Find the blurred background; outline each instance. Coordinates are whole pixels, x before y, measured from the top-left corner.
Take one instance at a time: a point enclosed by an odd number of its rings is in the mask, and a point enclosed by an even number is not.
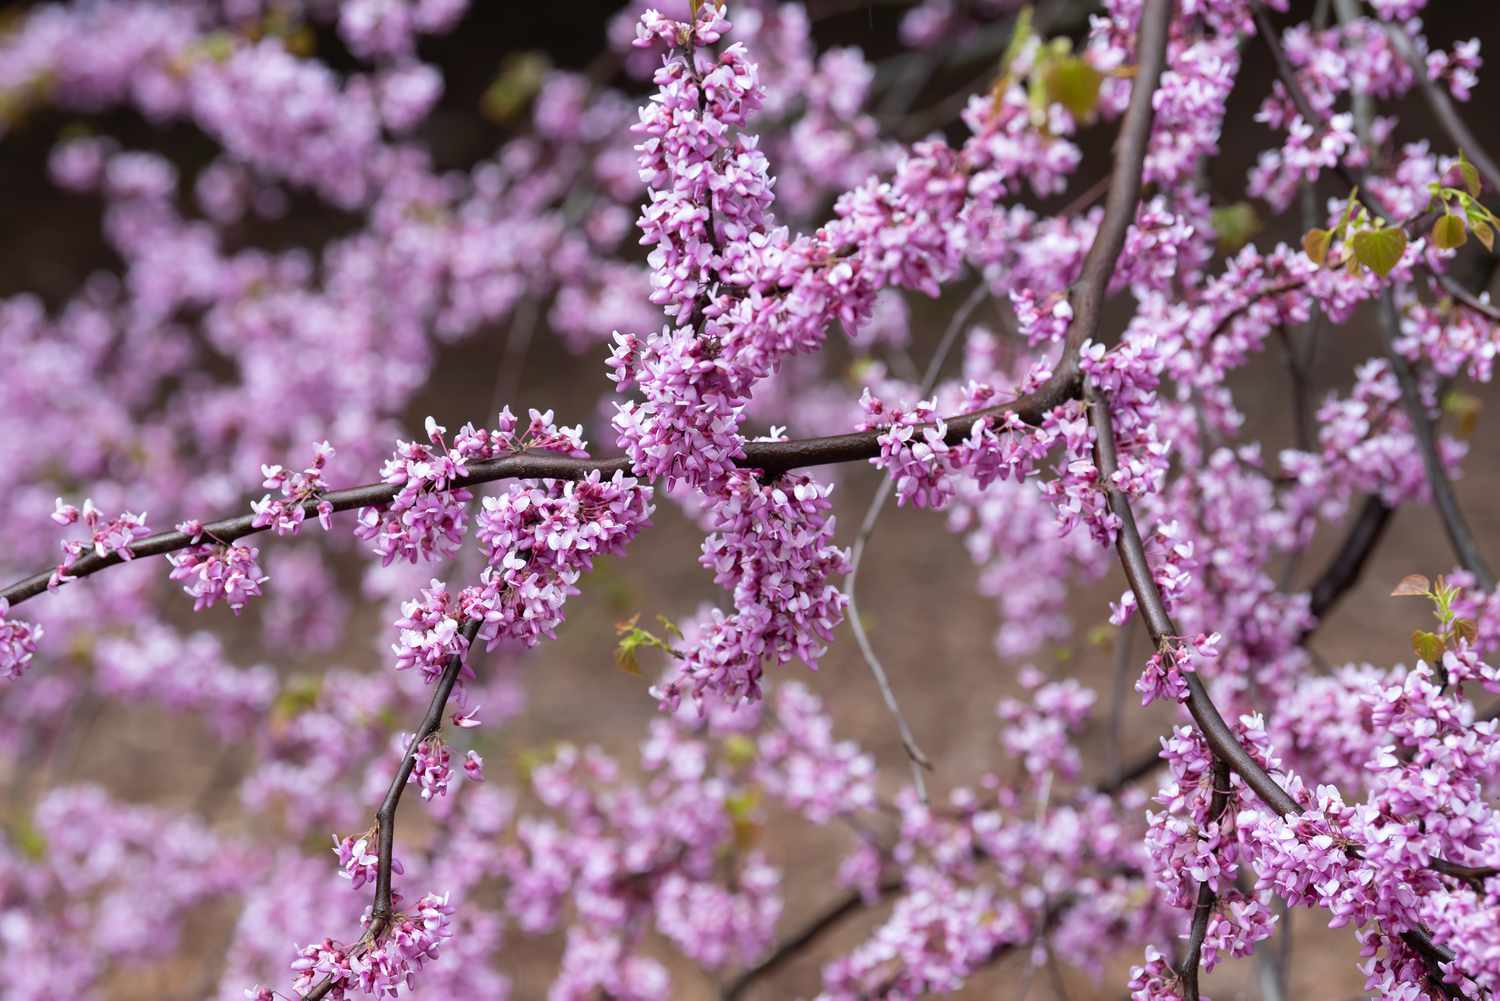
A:
[[[1019,661],[996,652],[996,603],[975,587],[978,570],[944,516],[888,507],[861,568],[860,598],[866,624],[917,737],[936,765],[929,781],[935,798],[1004,763],[996,738],[995,703],[1021,691],[1016,674],[1029,662],[1048,675],[1072,675],[1096,689],[1107,708],[1118,685],[1129,687],[1145,653],[1141,638],[1122,682],[1115,640],[1096,631],[1124,585],[1118,573],[1078,587],[1070,600],[1074,636]],[[527,753],[560,740],[597,743],[628,762],[656,708],[642,680],[612,663],[615,624],[633,615],[684,617],[724,597],[697,563],[701,532],[664,498],[651,528],[624,558],[606,560],[585,582],[556,641],[498,670],[513,672],[526,707],[490,737],[490,773],[505,782]],[[443,98],[413,136],[441,169],[466,170],[493,154],[524,124],[532,80],[548,66],[595,72],[617,4],[579,0],[563,5],[479,1],[454,32],[421,40],[420,55],[445,75]],[[48,179],[48,157],[59,136],[79,127],[166,155],[188,179],[213,161],[218,146],[189,124],[160,127],[127,110],[85,116],[40,107],[0,138],[0,297],[29,291],[57,309],[95,273],[122,268],[102,231],[100,199],[61,191]],[[127,801],[196,810],[219,830],[254,831],[259,821],[219,792],[236,784],[247,763],[219,751],[213,733],[149,706],[104,703],[64,730],[40,762],[23,758],[7,781],[5,810],[20,812],[48,785],[96,781]],[[414,437],[428,414],[450,427],[492,419],[497,398],[517,412],[548,407],[565,423],[582,422],[597,454],[612,451],[599,402],[607,392],[602,344],[578,353],[548,328],[544,304],[536,303],[532,330],[512,319],[441,346],[431,378],[409,404],[403,428]],[[1007,35],[973,32],[939,42],[931,65],[903,77],[899,28],[907,3],[808,0],[819,48],[854,44],[877,68],[895,66],[885,78],[892,132],[910,137],[934,129],[961,138],[953,94],[986,86]],[[1315,639],[1316,654],[1330,663],[1400,661],[1425,611],[1384,597],[1406,573],[1439,574],[1453,565],[1439,522],[1427,507],[1402,508],[1365,574]],[[872,679],[845,627],[818,672],[785,667],[826,699],[839,730],[877,755],[887,792],[907,781],[906,761]],[[217,609],[193,622],[286,677],[319,671],[330,659],[355,670],[388,668],[370,638],[390,631],[384,603],[359,600],[357,564],[340,570],[353,604],[333,655],[261,650],[255,624]],[[229,901],[205,909],[180,957],[119,972],[106,984],[106,996],[123,1001],[201,996],[216,985],[235,909]],[[1266,50],[1248,43],[1220,155],[1208,168],[1215,203],[1238,202],[1254,157],[1273,137],[1252,118],[1274,75]],[[1305,911],[1298,913],[1289,998],[1358,997],[1357,951],[1349,930],[1329,931]],[[224,230],[229,246],[318,249],[352,230],[357,217],[293,190],[279,218],[250,217]],[[769,824],[767,849],[786,870],[786,930],[827,904],[823,875],[839,857],[841,834],[798,827],[790,840]],[[1483,547],[1500,559],[1500,456],[1485,431],[1500,400],[1480,386],[1481,422],[1458,491]],[[1268,351],[1240,371],[1238,400],[1270,453],[1292,441],[1293,415],[1282,357]],[[976,977],[963,998],[1123,997],[1124,971],[1137,957],[1124,955],[1104,979],[1025,977],[1015,959]],[[1315,397],[1347,389],[1356,363],[1381,351],[1373,317],[1360,316],[1347,327],[1323,333],[1310,376]],[[860,942],[879,918],[879,909],[849,921],[752,995],[767,999],[812,995],[822,962]],[[1432,4],[1425,14],[1433,46],[1478,34],[1487,53],[1500,43],[1500,19],[1482,16],[1483,4]],[[507,953],[517,998],[541,997],[555,967],[559,941],[522,940]],[[959,287],[937,302],[909,298],[910,357],[923,365],[967,288]],[[1142,711],[1127,690],[1117,736],[1127,761],[1149,750],[1173,722],[1161,705]],[[838,471],[839,541],[848,545],[878,481],[872,469]],[[1084,134],[1085,164],[1068,192],[1043,207],[1059,208],[1106,176],[1112,126]],[[1493,108],[1500,99],[1500,78],[1486,72],[1464,114],[1483,142],[1500,149]],[[1253,966],[1232,962],[1205,983],[1215,999],[1259,997]],[[1085,776],[1107,776],[1118,763],[1105,714],[1086,748]],[[1298,587],[1313,580],[1341,535],[1325,529],[1296,572]],[[1259,205],[1259,246],[1300,238],[1298,218],[1271,219]],[[335,70],[356,65],[331,31],[316,28],[311,43]],[[679,997],[712,997],[713,985],[687,967],[673,972]],[[830,349],[829,368],[853,373],[867,359],[841,342]],[[1403,136],[1423,138],[1425,108],[1399,108]],[[7,435],[27,435],[28,413],[5,413]],[[1471,287],[1490,267],[1470,242]],[[1282,22],[1309,17],[1314,4],[1294,0]],[[262,540],[269,556],[310,540]],[[1062,20],[1080,38],[1087,3]],[[15,26],[31,6],[13,3],[2,16]],[[244,469],[242,493],[259,496],[254,469]],[[611,76],[626,92],[643,93],[642,81]],[[1118,302],[1106,324],[1117,330],[1128,314]]]

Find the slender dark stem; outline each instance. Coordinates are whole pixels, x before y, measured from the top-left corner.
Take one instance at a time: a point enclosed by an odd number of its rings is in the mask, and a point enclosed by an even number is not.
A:
[[[1042,386],[1009,402],[947,419],[946,443],[956,445],[965,440],[975,425],[1012,412],[1033,425],[1055,406],[1079,396],[1079,353],[1084,342],[1097,332],[1108,283],[1136,210],[1153,112],[1150,102],[1163,66],[1171,4],[1165,0],[1150,2],[1141,23],[1136,81],[1115,148],[1115,161],[1103,217],[1069,297],[1074,316],[1060,358],[1051,377]],[[747,442],[736,464],[774,478],[792,469],[866,460],[879,455],[881,428],[858,432],[789,441]],[[510,478],[576,480],[597,471],[603,476],[630,469],[628,459],[581,459],[542,453],[524,453],[472,464],[468,474],[452,481],[454,489]],[[327,493],[323,497],[336,512],[388,504],[399,490],[398,484],[376,483]],[[131,546],[136,557],[161,555],[194,545],[192,537],[174,530],[150,536]],[[252,514],[205,524],[205,534],[228,543],[264,530],[253,525]],[[52,572],[42,571],[0,590],[0,595],[14,606],[45,591]],[[125,561],[112,552],[104,557],[88,555],[70,567],[70,576],[81,578]],[[316,499],[303,505],[309,514],[315,513]]]
[[[1205,880],[1199,885],[1186,952],[1180,971],[1187,1001],[1199,1001],[1199,970],[1203,945],[1216,900],[1216,894],[1209,880]],[[1223,815],[1228,804],[1229,782],[1229,768],[1222,759],[1215,758],[1211,772],[1212,791],[1207,817],[1209,824],[1218,821]]]
[[[464,652],[450,657],[438,681],[426,712],[413,735],[376,815],[378,856],[375,890],[369,925],[364,937],[364,943],[373,943],[383,934],[394,916],[391,885],[396,813],[414,767],[418,747],[440,728],[443,715],[482,623],[478,620],[467,620],[458,630],[464,641]],[[334,986],[332,978],[324,978],[302,1001],[321,1001]]]
[[[1117,552],[1153,642],[1160,647],[1178,635],[1151,573],[1145,547],[1128,500],[1112,483],[1118,464],[1108,403],[1086,385],[1085,392],[1092,426],[1096,434],[1095,449],[1097,464],[1111,510],[1120,522],[1117,538]],[[1265,803],[1284,818],[1301,813],[1301,806],[1246,750],[1222,716],[1196,672],[1184,672],[1184,681],[1188,690],[1187,708],[1215,757],[1224,762]],[[1424,929],[1413,927],[1400,936],[1433,965],[1453,962],[1452,952],[1435,943]]]
[[[1425,467],[1429,488],[1451,546],[1461,565],[1473,575],[1481,588],[1487,592],[1495,588],[1495,577],[1481,552],[1459,503],[1451,481],[1441,459],[1432,420],[1423,401],[1416,375],[1397,348],[1400,332],[1400,320],[1393,294],[1387,289],[1382,292],[1379,305],[1388,361],[1399,385],[1403,405]]]
[[[747,442],[736,464],[772,478],[797,468],[868,460],[880,454],[880,428],[861,432],[794,440]],[[451,481],[451,490],[506,479],[580,480],[596,472],[604,477],[631,470],[626,458],[600,459],[578,458],[539,452],[525,452],[470,464],[468,473]],[[1035,390],[1009,402],[947,419],[945,441],[952,446],[963,442],[975,424],[1013,412],[1027,423],[1038,424],[1050,409],[1078,395],[1075,345],[1051,378]],[[382,482],[329,492],[303,503],[304,511],[312,517],[320,501],[328,501],[335,513],[366,507],[382,507],[390,503],[401,486]],[[254,516],[248,514],[206,523],[202,540],[230,543],[266,530],[253,524]],[[165,531],[140,539],[131,546],[134,557],[165,555],[199,543],[182,531]],[[40,571],[0,590],[0,596],[15,606],[46,591],[52,571]],[[101,557],[90,553],[69,567],[69,577],[82,578],[127,561],[113,552]]]
[[[824,934],[864,908],[865,902],[860,892],[851,891],[826,908],[789,936],[781,940],[765,958],[740,973],[720,991],[721,1001],[738,1001],[755,983],[778,970]],[[899,891],[903,885],[900,880],[882,883],[879,890],[881,897]]]
[[[1500,322],[1500,308],[1477,297],[1450,275],[1445,273],[1436,273],[1434,277],[1441,288],[1460,303],[1489,320]]]

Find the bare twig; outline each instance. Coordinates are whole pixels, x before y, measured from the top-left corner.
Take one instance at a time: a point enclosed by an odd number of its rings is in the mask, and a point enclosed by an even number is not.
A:
[[[844,590],[848,598],[848,620],[860,651],[875,679],[883,700],[896,723],[903,747],[912,764],[913,783],[922,802],[928,801],[923,769],[932,769],[931,761],[920,747],[895,695],[887,674],[872,645],[859,613],[856,584],[862,559],[882,511],[894,488],[894,477],[888,473],[882,480],[864,517],[852,549],[849,571],[845,579]],[[917,398],[924,399],[935,385],[947,358],[973,313],[990,293],[982,279],[955,313],[932,357],[918,389]]]
[[[1394,512],[1377,494],[1367,497],[1343,542],[1310,590],[1309,610],[1316,621],[1303,632],[1301,639],[1304,643],[1319,626],[1336,604],[1358,580],[1370,556],[1385,533]]]

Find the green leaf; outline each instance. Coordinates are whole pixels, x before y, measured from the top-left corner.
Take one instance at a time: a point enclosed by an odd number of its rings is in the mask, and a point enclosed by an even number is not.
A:
[[[295,678],[285,684],[272,703],[270,714],[273,725],[283,726],[292,719],[316,706],[322,690],[322,678]]]
[[[681,629],[669,618],[663,614],[658,614],[657,619],[669,636],[670,635],[674,636],[679,640],[684,638]]]
[[[1083,58],[1071,55],[1053,60],[1048,67],[1045,76],[1045,88],[1050,101],[1060,104],[1069,111],[1075,121],[1081,122],[1091,116],[1097,106],[1100,88],[1103,80],[1102,74]]]
[[[1407,245],[1405,231],[1398,227],[1389,226],[1376,229],[1363,230],[1355,234],[1350,241],[1356,260],[1382,277],[1389,275],[1400,259]]]
[[[1219,249],[1226,254],[1232,254],[1247,244],[1261,230],[1261,223],[1254,209],[1248,202],[1242,201],[1230,205],[1217,207],[1211,210],[1211,222]]]
[[[1477,634],[1477,628],[1473,621],[1466,619],[1456,619],[1450,627],[1452,636],[1456,639],[1466,640],[1472,644]]]
[[[1431,590],[1431,583],[1423,574],[1412,574],[1402,578],[1390,596],[1427,596]]]
[[[737,820],[744,820],[750,818],[760,805],[760,793],[758,788],[751,787],[746,789],[731,793],[725,797],[724,804],[727,811],[731,817]]]
[[[1445,212],[1434,224],[1431,235],[1434,245],[1440,249],[1448,250],[1460,247],[1467,241],[1467,228],[1463,218],[1455,214]]]
[[[1331,245],[1332,235],[1328,230],[1320,229],[1312,229],[1304,237],[1302,243],[1303,248],[1308,257],[1315,263],[1321,266],[1326,263],[1327,256]]]
[[[1480,177],[1476,168],[1467,159],[1464,153],[1460,148],[1457,167],[1462,177],[1464,186],[1471,197],[1478,197],[1482,189]]]
[[[1413,650],[1420,659],[1431,665],[1440,664],[1445,650],[1445,645],[1442,638],[1434,633],[1417,629],[1412,636],[1412,642]]]
[[[48,843],[45,835],[34,824],[28,815],[22,813],[9,824],[7,832],[12,843],[22,856],[34,862],[45,858]]]

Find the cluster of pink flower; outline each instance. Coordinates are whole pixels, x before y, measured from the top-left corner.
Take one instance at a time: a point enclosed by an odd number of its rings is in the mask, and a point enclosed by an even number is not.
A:
[[[293,535],[298,533],[306,516],[308,503],[313,501],[319,523],[326,530],[331,528],[332,503],[320,497],[328,489],[323,477],[323,471],[335,451],[327,441],[316,443],[314,459],[311,465],[299,473],[289,473],[278,465],[263,465],[263,487],[279,490],[282,496],[273,500],[269,494],[251,505],[255,517],[252,523],[255,527],[269,527],[278,535]]]
[[[195,611],[210,607],[222,600],[238,615],[250,598],[261,595],[260,585],[270,579],[262,572],[257,560],[260,551],[255,547],[236,543],[197,543],[205,533],[202,523],[188,522],[179,525],[178,529],[191,537],[195,544],[168,556],[173,568],[169,576],[172,580],[181,581],[184,591],[193,598]]]
[[[453,910],[446,895],[427,894],[417,901],[411,912],[400,912],[394,916],[376,944],[347,946],[330,938],[303,947],[291,967],[298,977],[292,988],[300,997],[309,994],[314,986],[326,979],[332,983],[326,996],[341,1001],[353,992],[379,997],[395,997],[404,988],[411,988],[416,974],[426,963],[439,957],[439,948],[453,933],[450,920]],[[264,989],[247,992],[253,999]]]
[[[133,514],[127,511],[112,519],[107,519],[94,505],[91,499],[86,499],[82,510],[57,498],[52,518],[59,525],[70,526],[81,522],[90,535],[90,540],[65,540],[61,544],[65,557],[53,574],[48,586],[54,588],[74,579],[69,573],[70,567],[87,552],[101,557],[113,554],[127,561],[133,558],[132,543],[151,534],[145,520],[145,513]]]

